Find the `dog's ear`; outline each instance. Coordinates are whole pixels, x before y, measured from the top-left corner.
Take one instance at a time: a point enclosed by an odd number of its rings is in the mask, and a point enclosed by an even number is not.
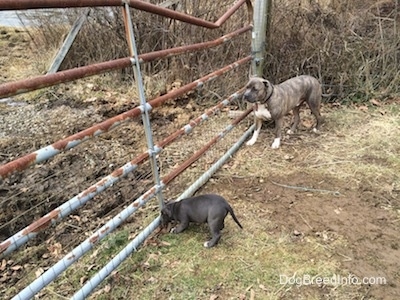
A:
[[[268,80],[264,79],[262,81],[267,91],[270,87],[270,82]]]

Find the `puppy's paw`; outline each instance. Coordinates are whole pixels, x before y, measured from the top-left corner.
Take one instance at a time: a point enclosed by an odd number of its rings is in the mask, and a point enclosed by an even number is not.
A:
[[[321,132],[316,128],[314,127],[312,130],[314,133],[318,134]]]
[[[254,145],[256,141],[256,139],[251,139],[245,144],[248,146]]]
[[[275,138],[274,141],[271,146],[272,149],[278,149],[280,146],[280,138]]]
[[[176,233],[176,227],[172,227],[174,228],[171,228],[170,233]]]
[[[210,241],[205,241],[207,242],[203,242],[205,243],[203,244],[205,248],[210,248]]]

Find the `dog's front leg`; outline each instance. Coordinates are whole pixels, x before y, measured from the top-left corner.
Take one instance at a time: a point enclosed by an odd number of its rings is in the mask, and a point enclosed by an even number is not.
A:
[[[171,233],[175,233],[176,234],[180,233],[186,229],[189,225],[189,221],[183,220],[185,221],[181,221],[178,226],[175,227],[171,229]]]
[[[271,146],[272,149],[278,149],[280,146],[281,138],[281,134],[283,122],[283,118],[281,118],[276,120],[275,121],[275,138]]]
[[[256,127],[253,134],[252,138],[245,144],[248,146],[249,146],[253,145],[256,141],[259,135],[260,129],[261,131],[262,124],[262,120],[256,117],[255,116],[255,121]]]

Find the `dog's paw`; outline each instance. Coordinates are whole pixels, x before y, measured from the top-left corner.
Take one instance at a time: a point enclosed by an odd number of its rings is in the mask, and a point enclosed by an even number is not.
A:
[[[210,241],[205,241],[207,242],[203,242],[205,243],[203,244],[205,248],[210,248]]]
[[[278,149],[280,146],[280,138],[275,138],[274,141],[271,146],[272,149]]]
[[[246,144],[246,146],[250,146],[255,144],[256,140],[250,139],[252,140],[249,140]]]
[[[170,233],[176,233],[176,227],[172,227],[174,228],[171,228]]]

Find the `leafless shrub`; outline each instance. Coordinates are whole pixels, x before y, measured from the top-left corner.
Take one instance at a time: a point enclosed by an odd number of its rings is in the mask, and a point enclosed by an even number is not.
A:
[[[399,21],[397,1],[323,1],[309,0],[306,4],[302,1],[275,1],[273,12],[267,62],[265,70],[266,76],[278,82],[298,74],[311,74],[318,77],[324,84],[326,93],[331,93],[342,98],[348,98],[359,101],[364,101],[372,97],[386,98],[390,95],[399,93],[399,86],[400,80],[398,68],[399,52],[399,34],[397,28]]]

